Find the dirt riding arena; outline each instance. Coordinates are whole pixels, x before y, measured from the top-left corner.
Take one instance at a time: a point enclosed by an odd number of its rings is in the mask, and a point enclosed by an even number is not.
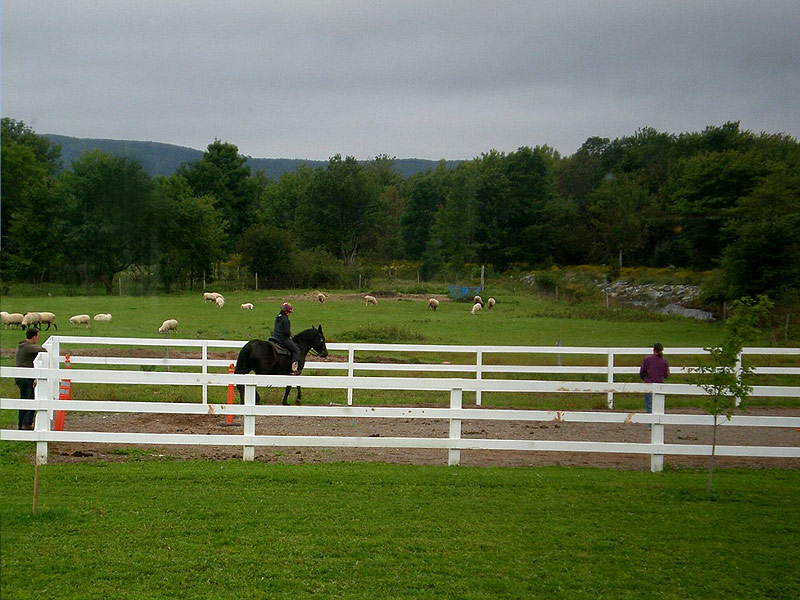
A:
[[[366,418],[275,417],[256,417],[256,435],[312,435],[362,437],[448,437],[448,421],[441,420]],[[463,420],[462,438],[649,442],[650,436],[647,425],[541,422],[472,421]],[[225,417],[214,415],[178,415],[75,413],[67,415],[65,430],[198,434],[242,434],[242,417],[234,418],[234,425],[227,425]],[[49,443],[49,463],[181,459],[242,460],[242,446],[176,446]],[[269,463],[294,464],[349,461],[425,465],[447,465],[448,450],[376,448],[255,447],[255,460]],[[467,466],[589,466],[636,470],[650,470],[650,455],[553,452],[461,450],[461,464]],[[800,432],[793,428],[752,428],[723,426],[719,428],[718,445],[799,446]],[[717,457],[719,467],[768,468],[800,468],[800,459],[774,458],[737,458]],[[672,426],[665,428],[665,443],[711,444],[711,427]],[[675,467],[707,467],[708,457],[665,456],[665,463]],[[748,415],[800,416],[800,410],[780,408],[748,409]],[[681,409],[681,412],[702,414],[699,410]]]

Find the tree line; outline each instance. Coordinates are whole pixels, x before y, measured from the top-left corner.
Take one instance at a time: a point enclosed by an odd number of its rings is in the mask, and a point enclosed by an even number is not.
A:
[[[214,139],[199,160],[183,164],[172,176],[150,177],[136,161],[98,151],[87,152],[62,171],[59,147],[17,120],[2,118],[2,242],[0,267],[4,281],[102,283],[111,294],[116,273],[133,270],[155,277],[165,292],[199,287],[221,262],[234,262],[268,287],[334,286],[342,282],[343,274],[364,264],[389,264],[399,260],[418,261],[420,277],[430,281],[450,275],[469,263],[485,264],[498,273],[557,265],[606,264],[612,278],[622,266],[674,267],[714,271],[712,295],[721,300],[765,293],[777,297],[800,287],[800,145],[788,135],[744,132],[736,121],[690,133],[673,134],[646,128],[616,140],[591,136],[574,155],[564,157],[548,146],[522,147],[510,154],[492,150],[452,168],[442,162],[435,168],[403,179],[393,168],[393,159],[384,155],[365,163],[336,154],[323,167],[301,167],[274,180],[250,169],[234,144]]]

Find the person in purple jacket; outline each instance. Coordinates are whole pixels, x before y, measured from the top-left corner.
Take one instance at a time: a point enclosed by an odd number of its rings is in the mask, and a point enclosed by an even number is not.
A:
[[[664,346],[660,343],[655,343],[652,354],[644,358],[640,368],[639,375],[642,380],[646,383],[663,383],[670,373],[668,361],[663,356]],[[648,393],[644,395],[646,411],[648,413],[652,413],[652,394]]]

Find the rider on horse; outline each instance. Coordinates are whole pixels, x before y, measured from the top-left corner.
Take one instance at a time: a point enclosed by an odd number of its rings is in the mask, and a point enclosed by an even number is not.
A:
[[[299,375],[299,359],[300,351],[298,347],[292,339],[291,326],[289,315],[293,310],[293,306],[285,301],[281,306],[280,311],[276,318],[272,338],[276,340],[279,344],[291,352],[292,360],[291,370],[290,375]]]

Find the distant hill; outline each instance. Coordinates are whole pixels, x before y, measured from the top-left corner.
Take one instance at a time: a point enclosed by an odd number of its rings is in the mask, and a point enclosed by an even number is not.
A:
[[[64,168],[70,170],[72,162],[88,151],[97,150],[137,161],[152,176],[161,175],[170,176],[184,163],[196,161],[202,159],[203,151],[181,146],[157,142],[79,138],[54,134],[43,134],[47,139],[61,146],[61,155]],[[248,157],[248,165],[254,170],[261,170],[269,177],[276,180],[284,173],[294,171],[300,166],[305,165],[314,168],[326,165],[327,161],[279,158],[277,159]],[[395,160],[394,168],[403,178],[435,168],[439,161],[409,158]],[[458,160],[447,160],[445,165],[451,169],[463,161]]]

